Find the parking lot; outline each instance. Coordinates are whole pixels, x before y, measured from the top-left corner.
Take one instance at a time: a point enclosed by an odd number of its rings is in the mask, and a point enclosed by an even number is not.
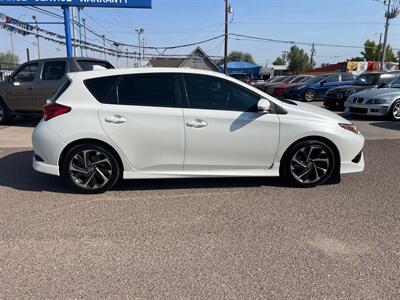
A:
[[[366,172],[342,176],[341,184],[325,185],[310,189],[289,188],[278,179],[260,178],[159,180],[131,180],[122,182],[112,191],[99,195],[81,195],[73,193],[61,179],[33,171],[31,164],[32,154],[30,136],[37,120],[17,120],[10,126],[0,126],[0,298],[7,298],[171,298],[319,298],[393,299],[400,298],[400,174],[399,161],[400,139],[400,122],[391,122],[381,118],[351,118],[352,122],[357,125],[366,138],[365,152]]]

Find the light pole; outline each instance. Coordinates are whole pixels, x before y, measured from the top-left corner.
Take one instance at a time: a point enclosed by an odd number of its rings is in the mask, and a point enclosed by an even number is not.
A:
[[[136,33],[137,31],[138,37],[138,49],[139,47],[138,53],[138,57],[139,67],[141,67],[142,66],[141,61],[141,34],[145,33],[143,28],[138,28],[140,29],[135,29]]]
[[[391,0],[385,0],[384,3],[385,5],[387,2],[387,10],[385,14],[386,19],[384,36],[384,40],[381,59],[380,68],[382,70],[383,70],[385,59],[387,47],[388,31],[390,23],[390,19],[392,19],[396,18],[399,14],[400,13],[399,8],[399,4],[397,1],[395,7],[392,7],[391,4],[392,4]]]
[[[83,18],[82,19],[84,30],[84,37],[85,47],[86,57],[88,56],[87,51],[87,39],[86,24],[86,20],[87,19]]]

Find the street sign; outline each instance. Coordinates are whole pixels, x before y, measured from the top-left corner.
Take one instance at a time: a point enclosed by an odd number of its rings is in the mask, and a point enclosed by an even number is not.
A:
[[[125,8],[151,8],[151,0],[0,0],[0,6],[63,6],[88,7],[96,7]]]

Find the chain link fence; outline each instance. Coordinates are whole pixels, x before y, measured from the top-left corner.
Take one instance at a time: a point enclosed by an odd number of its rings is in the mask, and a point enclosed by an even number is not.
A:
[[[14,70],[19,66],[19,64],[9,63],[0,63],[0,81],[4,81],[5,80],[7,76],[11,75]]]

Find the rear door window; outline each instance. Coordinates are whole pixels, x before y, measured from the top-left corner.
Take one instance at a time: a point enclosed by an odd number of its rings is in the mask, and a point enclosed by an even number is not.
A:
[[[59,80],[65,75],[66,71],[66,62],[64,61],[52,61],[50,62],[45,62],[42,73],[42,80]]]
[[[136,74],[134,75],[126,75],[122,76],[121,80],[118,84],[117,89],[117,98],[118,104],[125,105],[150,106],[163,107],[176,107],[177,105],[176,101],[177,97],[174,76],[171,74]]]

